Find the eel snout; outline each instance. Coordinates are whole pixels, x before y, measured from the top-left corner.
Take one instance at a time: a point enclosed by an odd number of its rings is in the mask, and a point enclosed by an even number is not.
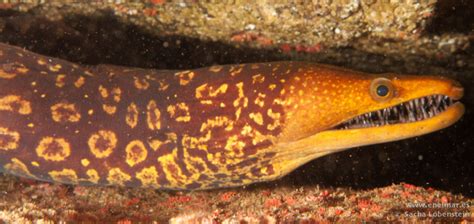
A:
[[[338,91],[328,102],[320,101],[312,103],[328,109],[318,111],[318,117],[308,120],[311,116],[304,117],[308,126],[313,122],[326,123],[329,127],[325,129],[302,133],[308,135],[294,141],[282,143],[278,145],[280,153],[281,161],[292,161],[281,163],[283,173],[287,173],[299,166],[309,161],[322,156],[355,147],[376,144],[410,138],[430,133],[447,127],[458,121],[464,113],[464,105],[458,101],[462,98],[464,90],[459,82],[439,76],[374,75],[359,73],[351,73],[347,74],[348,70],[333,71],[327,76],[318,78],[324,78],[326,83],[330,80],[338,80],[325,85],[317,86],[320,92],[330,92],[323,86],[332,86],[331,91]],[[296,128],[287,133],[299,133]]]

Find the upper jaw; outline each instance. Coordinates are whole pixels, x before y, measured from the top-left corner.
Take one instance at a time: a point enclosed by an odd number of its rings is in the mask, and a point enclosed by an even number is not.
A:
[[[453,83],[451,89],[446,95],[452,99],[455,100],[459,100],[463,97],[464,93],[464,89],[460,84],[460,83],[453,81]]]
[[[362,128],[375,127],[407,123],[416,122],[432,118],[442,113],[455,104],[460,104],[459,100],[464,96],[464,90],[460,83],[456,81],[448,79],[442,79],[443,88],[435,88],[431,89],[431,93],[427,93],[409,97],[404,101],[388,105],[384,108],[380,109],[374,109],[350,118],[334,126],[331,130],[355,129]]]
[[[460,99],[462,95],[461,96],[457,90],[456,94],[452,94],[453,97],[445,95],[439,95],[439,94],[422,97],[406,101],[397,105],[392,106],[378,110],[368,112],[349,119],[339,124],[332,128],[333,130],[365,128],[406,123],[415,122],[431,118],[445,111],[455,103],[456,99]]]

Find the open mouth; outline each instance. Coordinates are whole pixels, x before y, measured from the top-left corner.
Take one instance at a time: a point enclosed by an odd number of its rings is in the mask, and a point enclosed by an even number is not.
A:
[[[441,113],[456,102],[444,95],[431,95],[429,96],[423,97],[411,100],[392,107],[382,109],[357,116],[334,127],[335,130],[354,129],[382,126],[387,125],[415,122],[427,119],[435,116]]]

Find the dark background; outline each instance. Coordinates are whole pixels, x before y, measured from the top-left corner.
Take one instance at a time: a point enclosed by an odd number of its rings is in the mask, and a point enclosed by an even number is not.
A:
[[[4,21],[0,41],[24,47],[35,52],[85,64],[111,64],[151,68],[172,69],[194,68],[216,64],[221,64],[283,60],[312,60],[352,68],[357,68],[351,57],[358,56],[358,62],[371,63],[364,70],[370,72],[396,72],[405,71],[403,66],[407,61],[382,55],[376,55],[349,48],[336,49],[343,57],[337,58],[325,57],[325,51],[310,56],[303,54],[284,54],[277,50],[261,50],[238,47],[216,42],[207,42],[179,36],[156,37],[137,27],[122,23],[115,19],[112,13],[100,17],[92,18],[79,15],[71,15],[62,21],[54,22],[9,10],[0,10],[0,18]],[[438,188],[474,198],[474,96],[472,92],[474,85],[474,75],[472,71],[454,66],[455,60],[434,61],[426,58],[414,59],[408,60],[420,60],[420,71],[408,71],[412,73],[423,73],[422,67],[440,66],[449,70],[453,76],[461,82],[465,88],[465,96],[462,101],[466,107],[466,114],[456,125],[435,133],[403,141],[357,148],[320,158],[305,165],[281,180],[267,184],[287,185],[296,187],[316,184],[333,187],[348,186],[357,189],[369,189],[389,185],[393,183],[405,182],[421,186]],[[438,3],[435,17],[427,30],[427,34],[462,33],[471,37],[471,47],[455,56],[473,61],[474,55],[474,5],[468,1],[453,1],[443,0]],[[391,66],[379,67],[388,62]]]

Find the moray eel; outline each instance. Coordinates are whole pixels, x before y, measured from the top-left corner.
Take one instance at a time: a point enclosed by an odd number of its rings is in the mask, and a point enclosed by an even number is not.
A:
[[[44,181],[86,185],[115,185],[133,187],[141,186],[162,189],[205,189],[238,186],[280,178],[309,161],[322,156],[349,148],[398,140],[421,135],[445,128],[458,120],[464,112],[464,106],[458,100],[463,96],[463,89],[458,82],[438,76],[411,76],[392,74],[369,74],[325,65],[301,62],[280,62],[215,66],[184,71],[131,68],[107,65],[85,66],[37,54],[5,44],[0,44],[0,166],[3,172]]]

